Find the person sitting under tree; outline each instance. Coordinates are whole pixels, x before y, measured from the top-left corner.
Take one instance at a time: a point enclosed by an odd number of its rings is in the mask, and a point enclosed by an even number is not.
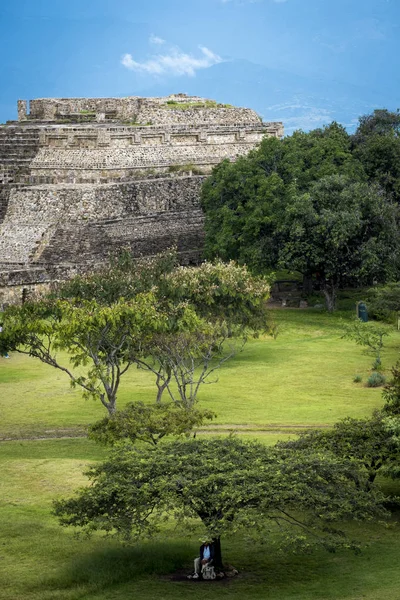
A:
[[[200,548],[199,557],[195,558],[194,563],[194,573],[192,578],[198,578],[202,574],[205,567],[212,565],[214,558],[214,547],[213,543],[209,540],[204,540]]]

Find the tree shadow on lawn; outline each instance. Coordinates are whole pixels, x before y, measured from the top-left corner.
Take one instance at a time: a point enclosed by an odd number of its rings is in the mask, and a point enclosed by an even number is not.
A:
[[[207,590],[222,590],[229,586],[229,596],[238,598],[251,597],[262,597],[257,594],[263,589],[268,591],[266,598],[310,598],[310,593],[316,598],[349,599],[354,597],[355,590],[362,591],[367,585],[368,578],[364,578],[365,566],[371,567],[371,556],[356,556],[349,552],[341,552],[333,556],[323,552],[310,555],[277,554],[266,546],[249,548],[245,543],[242,550],[237,546],[226,550],[230,561],[240,570],[237,577],[205,582],[186,579],[186,575],[190,573],[195,552],[193,543],[171,542],[147,543],[132,547],[108,547],[92,552],[79,553],[64,569],[52,578],[42,579],[36,591],[82,591],[82,599],[91,593],[115,590],[121,585],[123,590],[128,583],[145,586],[150,576],[152,584],[164,590],[166,598],[172,597],[183,586],[204,593],[205,585],[211,586]],[[323,590],[329,590],[329,594],[323,596]],[[171,584],[169,593],[164,587]]]
[[[104,547],[91,552],[82,548],[82,552],[77,548],[77,554],[56,576],[42,580],[39,587],[55,590],[77,588],[85,588],[92,591],[111,587],[151,575],[163,575],[182,570],[193,550],[193,544],[186,542],[172,542],[145,543],[133,546],[109,545],[106,541]],[[105,543],[99,540],[99,546]]]
[[[271,310],[272,320],[279,326],[286,326],[289,330],[304,329],[322,329],[331,333],[336,330],[340,330],[342,320],[351,320],[355,315],[355,311],[345,310],[346,311],[338,310],[331,314],[324,311],[320,311],[309,309],[287,310]]]

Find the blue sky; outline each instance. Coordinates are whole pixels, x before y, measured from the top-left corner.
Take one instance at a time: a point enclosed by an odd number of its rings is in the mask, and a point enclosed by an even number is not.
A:
[[[400,0],[58,0],[2,0],[0,8],[0,82],[0,122],[16,118],[17,98],[93,96],[161,95],[177,92],[187,92],[254,108],[267,120],[283,120],[288,133],[297,128],[310,129],[335,119],[353,129],[359,115],[383,106],[393,109],[400,107],[399,87],[400,81]]]

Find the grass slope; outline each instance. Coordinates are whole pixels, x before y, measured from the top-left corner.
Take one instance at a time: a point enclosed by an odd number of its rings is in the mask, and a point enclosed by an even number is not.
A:
[[[398,567],[400,560],[400,538],[393,522],[390,528],[373,525],[354,527],[354,535],[370,544],[359,557],[345,551],[332,555],[317,553],[309,556],[277,555],[267,544],[254,544],[242,537],[222,541],[225,559],[239,568],[240,576],[234,580],[215,583],[199,583],[173,580],[170,575],[178,570],[189,571],[198,546],[198,534],[186,541],[178,531],[165,531],[164,538],[127,548],[108,538],[76,539],[71,531],[61,528],[51,513],[52,499],[70,494],[86,481],[82,472],[89,463],[104,458],[106,451],[84,438],[75,439],[17,440],[0,443],[0,600],[156,600],[183,598],[222,598],[288,600],[398,600]],[[265,339],[252,341],[241,354],[221,371],[219,384],[204,387],[201,398],[203,405],[218,411],[218,428],[237,428],[248,437],[261,436],[270,444],[284,435],[278,432],[297,425],[330,424],[344,415],[361,416],[370,414],[373,408],[381,404],[381,390],[368,388],[352,382],[355,372],[367,377],[371,361],[353,343],[341,341],[339,317],[305,311],[275,311],[281,332],[277,340]],[[83,402],[79,393],[70,389],[63,375],[30,359],[13,354],[10,361],[0,360],[0,436],[19,437],[34,435],[65,435],[102,416],[105,410],[93,402]],[[146,373],[132,370],[120,396],[121,405],[132,399],[152,399],[154,395],[151,379]],[[396,361],[400,337],[394,332],[383,358],[387,368]],[[398,486],[392,485],[390,491],[399,493]]]
[[[356,417],[368,415],[381,401],[381,390],[353,383],[354,374],[361,374],[366,382],[372,361],[371,357],[364,355],[361,348],[349,341],[341,340],[341,317],[311,311],[285,310],[271,311],[281,333],[276,340],[266,337],[249,341],[244,350],[220,369],[218,383],[204,386],[199,395],[202,405],[215,411],[218,415],[215,423],[219,425],[247,425],[256,429],[278,428],[282,425],[329,425],[345,415]],[[50,435],[84,431],[84,427],[104,415],[106,409],[92,401],[83,401],[79,390],[70,389],[67,377],[62,373],[33,359],[13,353],[10,360],[0,359],[0,438]],[[151,374],[132,368],[123,379],[118,401],[121,406],[132,400],[155,401],[155,385]],[[400,333],[394,332],[383,355],[384,364],[388,369],[395,362],[400,342]]]
[[[87,462],[102,458],[103,451],[87,440],[46,440],[1,443],[0,524],[0,600],[141,600],[185,598],[220,598],[288,600],[362,600],[398,600],[398,566],[400,559],[400,542],[397,529],[385,529],[377,525],[354,527],[354,534],[371,544],[359,557],[346,551],[331,555],[322,552],[307,556],[273,553],[267,545],[255,545],[243,538],[224,540],[223,547],[226,559],[240,569],[240,576],[233,580],[220,583],[173,581],[170,576],[177,570],[189,571],[199,543],[198,536],[183,541],[175,531],[166,531],[164,539],[141,543],[129,549],[112,540],[95,536],[91,539],[76,539],[71,531],[59,527],[51,512],[51,503],[54,498],[70,493],[85,481],[82,471]]]

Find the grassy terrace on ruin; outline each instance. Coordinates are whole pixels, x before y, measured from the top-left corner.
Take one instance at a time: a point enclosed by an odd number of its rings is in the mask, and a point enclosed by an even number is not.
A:
[[[162,104],[162,108],[174,110],[204,109],[225,108],[232,108],[234,107],[230,104],[216,103],[218,102],[210,100],[206,100],[203,102],[178,102],[174,100],[167,100],[166,103]]]

